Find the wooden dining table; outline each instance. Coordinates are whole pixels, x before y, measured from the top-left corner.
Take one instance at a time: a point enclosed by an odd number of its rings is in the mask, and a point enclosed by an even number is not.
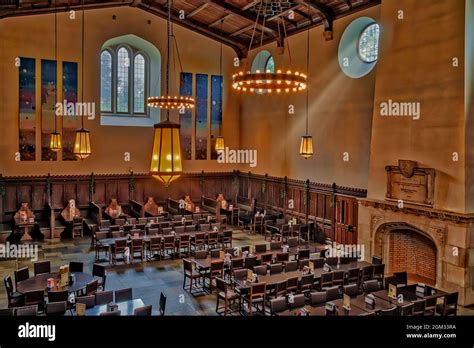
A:
[[[30,291],[42,290],[47,291],[59,291],[68,290],[68,292],[74,292],[85,287],[90,282],[94,280],[94,278],[92,275],[82,272],[70,272],[69,274],[75,274],[75,280],[73,284],[64,286],[64,287],[48,289],[47,284],[48,278],[59,279],[59,272],[54,272],[52,273],[48,273],[35,276],[20,282],[17,285],[17,292],[24,293]]]
[[[121,316],[134,316],[134,310],[141,307],[146,306],[142,299],[134,299],[132,300],[115,303],[118,307]],[[86,310],[86,316],[98,316],[102,313],[107,312],[107,304],[102,305],[97,305],[93,307]]]

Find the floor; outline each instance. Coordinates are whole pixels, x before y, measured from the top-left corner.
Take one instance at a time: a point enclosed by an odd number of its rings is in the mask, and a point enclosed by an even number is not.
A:
[[[148,305],[153,305],[154,310],[159,308],[159,298],[161,291],[167,295],[166,315],[215,315],[216,295],[202,294],[194,297],[182,288],[183,280],[182,259],[172,260],[153,261],[141,263],[137,259],[136,263],[126,265],[119,262],[116,266],[110,266],[107,260],[103,260],[103,264],[107,266],[106,290],[113,290],[132,287],[134,298],[140,298]],[[90,246],[90,237],[85,237],[72,240],[52,243],[39,243],[39,260],[47,259],[51,261],[52,270],[57,270],[61,265],[65,265],[72,261],[84,261],[84,271],[91,273],[95,253]],[[2,278],[9,273],[13,277],[14,270],[18,267],[29,266],[31,275],[33,271],[33,266],[30,260],[9,260],[0,262],[0,274]],[[234,231],[233,246],[254,245],[263,242],[263,237],[259,235],[250,235],[246,232]],[[7,303],[6,293],[3,285],[0,294],[0,308],[7,308]],[[458,315],[474,315],[474,308],[459,308]]]

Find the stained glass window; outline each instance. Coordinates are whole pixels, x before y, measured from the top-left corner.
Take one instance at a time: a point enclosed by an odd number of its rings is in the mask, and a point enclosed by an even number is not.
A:
[[[105,50],[101,53],[101,111],[108,112],[112,112],[112,56],[109,51]]]
[[[371,63],[375,62],[378,58],[378,52],[379,36],[380,28],[377,23],[373,23],[366,27],[360,35],[358,47],[359,55],[362,60],[367,63]]]
[[[136,54],[134,61],[134,113],[145,113],[145,57],[141,54]]]
[[[129,82],[130,60],[130,56],[128,50],[123,47],[118,50],[117,69],[117,112],[122,113],[129,113]]]

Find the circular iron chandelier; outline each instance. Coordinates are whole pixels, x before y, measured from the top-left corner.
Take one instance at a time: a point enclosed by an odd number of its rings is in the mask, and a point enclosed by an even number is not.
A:
[[[190,109],[195,107],[195,102],[194,98],[190,97],[180,96],[167,96],[153,97],[147,97],[147,106],[164,109],[182,109],[180,108]]]
[[[278,93],[285,92],[285,93],[302,91],[306,89],[307,85],[307,76],[303,73],[287,71],[286,73],[279,70],[273,74],[269,71],[263,73],[258,70],[254,73],[250,72],[245,73],[241,72],[233,75],[233,88],[239,91],[247,92],[264,93],[262,92],[270,93],[274,92]]]

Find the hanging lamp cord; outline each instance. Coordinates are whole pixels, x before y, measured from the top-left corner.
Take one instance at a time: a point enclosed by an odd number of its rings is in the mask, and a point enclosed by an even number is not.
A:
[[[169,80],[170,60],[170,46],[171,26],[171,11],[172,1],[168,0],[168,11],[167,32],[167,56],[166,77],[166,92],[167,98],[169,95]],[[169,110],[167,107],[166,112],[167,121],[169,121]]]
[[[307,83],[306,90],[306,136],[308,135],[308,131],[309,107],[309,86]],[[310,35],[309,31],[310,31],[308,28],[307,35],[307,53],[306,72],[309,76],[309,68],[310,50]]]
[[[57,133],[57,120],[56,109],[56,105],[58,101],[58,95],[57,86],[58,82],[57,73],[57,45],[57,35],[58,37],[57,28],[57,0],[55,0],[54,3],[55,9],[55,13],[54,18],[55,22],[54,26],[55,30],[55,37],[54,41],[55,51],[56,73],[56,82],[54,86],[55,98],[54,114],[55,126],[55,133]]]
[[[85,15],[84,0],[82,0],[82,70],[81,68],[82,77],[81,96],[82,102],[84,102],[84,39],[85,33],[84,35],[85,29]],[[81,115],[81,128],[84,128],[84,115]]]

